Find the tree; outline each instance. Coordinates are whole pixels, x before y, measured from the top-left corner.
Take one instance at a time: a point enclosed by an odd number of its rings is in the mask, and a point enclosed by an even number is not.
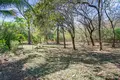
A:
[[[62,28],[63,38],[64,44],[64,48],[66,48],[66,43],[65,34],[65,30],[63,26]]]
[[[59,37],[59,33],[60,31],[59,32],[59,28],[60,30],[59,25],[57,25],[57,36],[56,43],[59,44],[60,44]]]
[[[27,22],[28,34],[28,43],[29,45],[32,44],[31,35],[31,25],[33,20],[32,15],[33,17],[33,13],[29,10],[28,10],[26,11],[24,12],[26,13],[21,13],[26,20]]]
[[[97,11],[98,19],[98,26],[99,40],[100,50],[102,50],[102,42],[101,29],[102,19],[103,13],[102,15],[103,10],[103,6],[104,0],[97,0],[99,1],[92,0],[94,1],[84,1],[86,2],[82,1],[82,3],[78,1],[77,3],[79,4],[83,4],[84,5],[85,4],[92,8],[93,8]],[[96,4],[97,4],[97,5],[96,6]]]
[[[70,34],[72,41],[73,49],[75,50],[76,49],[75,44],[75,29],[74,20],[73,9],[73,5],[72,4],[68,4],[65,6],[64,4],[63,6],[60,10],[59,8],[60,11],[59,11],[63,17],[64,18],[64,22],[63,25],[67,27],[66,28]]]
[[[94,10],[85,5],[80,5],[82,6],[76,6],[75,9],[75,15],[76,13],[77,17],[81,17],[76,19],[78,19],[78,23],[79,22],[86,28],[84,29],[88,31],[90,40],[91,40],[92,46],[96,46],[95,45],[93,37],[93,33],[95,30],[95,25],[93,23],[94,19],[96,16],[96,14],[93,14]],[[85,36],[88,36],[86,34],[85,32]]]
[[[49,35],[49,34],[52,30],[53,28],[56,29],[57,33],[56,36],[57,34],[56,43],[59,44],[59,30],[60,28],[57,24],[57,18],[59,18],[59,14],[55,11],[55,6],[54,1],[56,0],[49,0],[51,1],[47,0],[49,1],[43,0],[41,1],[37,4],[36,4],[35,8],[34,8],[37,14],[34,19],[34,23],[38,28],[39,29],[40,29],[42,35],[46,36],[45,37],[46,42],[47,42]]]
[[[104,10],[107,17],[111,25],[112,30],[113,34],[113,38],[112,47],[115,47],[115,44],[116,40],[115,42],[116,37],[114,36],[116,36],[115,31],[115,27],[119,20],[118,13],[119,15],[119,8],[118,6],[117,8],[118,4],[116,5],[117,4],[115,3],[111,0],[107,1],[105,3],[105,9]],[[115,5],[117,6],[115,8]]]
[[[64,20],[65,20],[61,15],[59,19],[57,19],[57,22],[59,26],[62,30],[63,38],[64,48],[66,48],[66,41],[65,34],[65,30],[66,26],[62,25],[64,24]]]
[[[21,14],[22,15],[25,16],[23,15],[24,11],[24,10],[27,6],[27,9],[29,6],[30,10],[31,8],[34,13],[34,11],[32,7],[28,2],[28,0],[5,0],[7,1],[3,0],[0,0],[0,7],[4,7],[11,6],[11,5],[16,7]],[[7,15],[15,15],[17,12],[13,10],[6,10],[2,9],[4,10],[0,10],[0,13]],[[28,38],[28,40],[29,38],[28,43],[31,44],[30,33],[30,29],[28,26],[28,36],[29,34]],[[22,12],[23,12],[23,13],[22,13]]]

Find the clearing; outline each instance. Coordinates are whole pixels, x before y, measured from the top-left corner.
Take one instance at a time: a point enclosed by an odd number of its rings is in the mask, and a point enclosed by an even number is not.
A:
[[[98,46],[93,47],[89,46],[87,46],[87,47],[80,44],[77,44],[77,50],[72,50],[71,45],[68,44],[69,47],[65,49],[64,50],[63,45],[55,45],[53,44],[49,45],[38,45],[37,47],[33,45],[24,45],[19,47],[18,50],[13,53],[11,52],[7,52],[10,54],[1,54],[0,59],[0,80],[119,80],[120,76],[120,48],[111,49],[108,45],[104,44],[104,49],[106,49],[102,51],[98,51]]]

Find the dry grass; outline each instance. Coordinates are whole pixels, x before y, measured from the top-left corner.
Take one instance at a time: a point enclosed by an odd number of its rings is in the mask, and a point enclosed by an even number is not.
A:
[[[36,79],[45,80],[118,80],[116,79],[120,78],[120,52],[119,48],[113,49],[109,46],[104,46],[105,49],[102,51],[98,51],[98,46],[93,47],[89,46],[81,45],[82,44],[77,44],[77,49],[76,51],[72,50],[71,45],[67,45],[70,47],[66,49],[63,49],[62,45],[59,45],[59,47],[56,45],[45,45],[41,47],[41,46],[36,48],[36,46],[31,46],[25,45],[22,50],[19,50],[15,53],[17,53],[17,55],[13,55],[12,53],[8,55],[1,55],[1,59],[3,60],[0,66],[0,80],[38,80]],[[7,59],[6,61],[3,59]]]

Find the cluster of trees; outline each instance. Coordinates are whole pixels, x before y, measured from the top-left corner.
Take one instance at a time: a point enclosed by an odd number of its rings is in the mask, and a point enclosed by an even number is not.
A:
[[[64,30],[62,31],[63,35],[64,43],[64,47],[66,47],[65,44],[65,40],[64,31],[68,31],[71,37],[72,42],[73,46],[73,49],[75,49],[75,36],[76,28],[75,24],[77,23],[81,23],[79,24],[83,25],[85,34],[90,39],[93,46],[95,46],[94,38],[93,37],[93,33],[96,33],[98,37],[98,41],[100,46],[100,50],[102,50],[102,40],[103,40],[102,36],[102,32],[107,28],[111,28],[113,33],[111,38],[113,42],[112,43],[112,47],[115,47],[116,38],[115,27],[119,22],[120,20],[119,13],[120,15],[119,6],[120,6],[118,1],[108,0],[82,0],[47,0],[41,0],[39,3],[38,2],[34,8],[34,9],[37,15],[35,16],[34,20],[38,27],[44,27],[45,29],[45,25],[48,28],[52,28],[50,27],[51,25],[49,24],[53,24],[52,26],[56,27],[57,29],[57,36],[59,36],[59,29]],[[57,37],[57,43],[59,43],[59,37]],[[47,21],[47,26],[46,24]],[[81,29],[81,26],[80,27]]]
[[[28,38],[28,44],[30,44],[33,42],[31,41],[41,42],[43,37],[46,42],[50,39],[50,40],[54,40],[55,39],[57,44],[61,43],[60,42],[60,34],[62,34],[64,44],[64,48],[66,48],[66,32],[70,34],[71,39],[74,51],[76,49],[75,45],[76,31],[78,29],[82,29],[83,32],[87,42],[91,41],[92,46],[95,46],[95,41],[97,41],[99,42],[100,50],[102,50],[102,42],[105,40],[104,37],[107,36],[106,39],[109,35],[109,38],[107,38],[112,40],[112,47],[116,47],[115,46],[116,39],[119,39],[119,28],[116,28],[116,26],[119,26],[120,16],[119,18],[120,12],[120,6],[119,1],[107,0],[41,0],[36,3],[35,6],[32,7],[27,1],[28,0],[14,0],[4,1],[2,0],[0,6],[7,5],[15,5],[15,6],[23,17],[24,17],[24,20],[23,21],[19,20],[21,18],[16,19],[15,22],[12,22],[12,27],[15,26],[15,29],[10,29],[11,27],[11,25],[9,25],[9,29],[12,31],[6,30],[5,24],[11,24],[3,21],[4,24],[0,26],[3,26],[0,28],[4,36],[3,37],[2,36],[0,40],[3,40],[3,43],[8,46],[9,50],[10,48],[10,41],[9,41],[5,38],[6,34],[4,34],[4,30],[9,32],[7,33],[10,35],[10,33],[14,34],[21,34]],[[3,13],[8,13],[13,15],[13,12],[15,16],[15,14],[14,10],[1,10],[0,12]],[[14,40],[16,38],[11,38],[9,35],[8,39]],[[20,25],[19,28],[18,26],[17,28],[18,24]],[[35,35],[32,34],[34,31]],[[56,34],[56,40],[55,37],[55,32]],[[14,37],[14,35],[12,35],[10,36]],[[26,32],[27,32],[27,36],[26,36]],[[95,35],[96,37],[96,38],[94,37]],[[22,24],[25,23],[24,25]],[[79,24],[81,25],[76,25]],[[26,8],[27,6],[27,10]]]

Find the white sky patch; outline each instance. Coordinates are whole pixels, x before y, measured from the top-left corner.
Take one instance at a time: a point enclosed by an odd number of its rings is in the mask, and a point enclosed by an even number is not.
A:
[[[111,0],[114,2],[120,2],[120,0]]]

